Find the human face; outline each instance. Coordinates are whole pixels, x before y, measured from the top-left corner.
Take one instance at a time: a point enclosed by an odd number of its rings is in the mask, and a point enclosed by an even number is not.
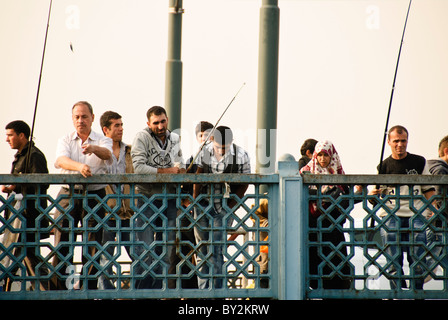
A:
[[[74,126],[76,130],[79,135],[86,135],[90,134],[92,124],[94,120],[94,115],[92,114],[87,106],[83,104],[79,104],[74,107],[72,111],[72,119]]]
[[[220,157],[224,156],[226,153],[226,152],[230,150],[231,143],[230,143],[226,145],[222,145],[214,141],[213,142],[213,146],[215,154],[216,155],[217,155]]]
[[[24,144],[24,135],[23,133],[19,134],[16,133],[14,129],[6,129],[6,142],[10,145],[11,149],[15,149],[19,150],[19,151],[23,149],[23,146],[27,143],[25,142]]]
[[[322,168],[325,168],[330,164],[331,158],[328,154],[322,151],[317,154],[317,160],[319,164]]]
[[[122,141],[123,133],[123,123],[121,119],[111,119],[109,129],[108,127],[104,127],[103,129],[105,134],[105,136],[110,138],[115,142],[120,142]]]
[[[203,144],[205,142],[211,131],[212,130],[205,130],[207,131],[199,132],[198,133],[196,137],[199,144]],[[208,141],[212,141],[213,139],[213,137],[209,137]]]
[[[167,128],[168,124],[168,120],[167,116],[163,113],[159,115],[154,115],[153,113],[147,123],[148,126],[151,130],[157,137],[163,141],[165,140],[166,136]]]
[[[389,134],[388,143],[391,148],[392,156],[393,159],[397,159],[397,160],[405,158],[407,154],[407,150],[408,138],[406,132],[402,132],[401,134],[396,131],[394,131]]]

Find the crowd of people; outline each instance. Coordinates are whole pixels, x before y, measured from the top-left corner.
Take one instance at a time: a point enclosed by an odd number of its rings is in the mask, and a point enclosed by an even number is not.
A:
[[[445,270],[448,266],[445,247],[436,245],[437,250],[429,250],[429,243],[441,234],[429,229],[427,219],[440,214],[436,221],[439,228],[445,225],[448,210],[442,200],[434,200],[433,196],[446,194],[446,189],[429,185],[416,185],[410,190],[410,186],[402,185],[397,190],[397,186],[375,186],[367,193],[379,199],[388,195],[388,201],[379,210],[378,214],[384,221],[380,229],[388,266],[387,270],[391,289],[406,288],[408,284],[403,279],[404,252],[414,276],[409,284],[412,289],[422,290],[425,282],[425,271],[437,269],[438,259]],[[334,288],[345,289],[350,288],[353,276],[353,267],[348,261],[344,235],[341,227],[345,221],[346,215],[336,208],[323,216],[316,207],[310,206],[310,227],[319,229],[319,233],[310,233],[310,241],[322,241],[321,247],[313,246],[309,247],[310,274],[324,276],[322,288]],[[427,161],[423,156],[413,154],[407,151],[409,132],[404,126],[396,125],[389,129],[387,139],[392,154],[378,165],[378,174],[410,174],[415,175],[448,174],[448,135],[441,140],[438,148],[439,158]],[[301,148],[302,157],[299,161],[300,173],[309,172],[316,174],[345,174],[338,154],[331,141],[319,141],[308,139]],[[321,186],[321,193],[335,197],[348,192],[345,186]],[[423,196],[428,202],[432,202],[434,211],[418,197]],[[335,276],[327,277],[335,271],[335,265],[340,270]],[[355,185],[356,193],[362,193],[362,187]],[[401,198],[395,195],[413,195],[410,197]],[[310,287],[316,287],[316,281],[312,282]],[[318,268],[322,268],[322,272],[318,273]],[[309,189],[317,189],[314,185]],[[325,259],[330,260],[323,263]]]
[[[147,112],[147,127],[136,134],[131,146],[123,142],[123,124],[121,115],[113,111],[107,111],[101,116],[100,123],[103,133],[95,132],[92,128],[95,116],[91,105],[86,101],[79,101],[72,106],[73,131],[60,138],[57,145],[55,167],[65,174],[80,174],[85,177],[101,174],[135,173],[140,174],[161,174],[193,173],[251,173],[250,160],[247,151],[233,142],[232,130],[225,126],[215,127],[204,120],[196,128],[196,137],[202,147],[195,160],[191,158],[187,168],[180,145],[180,137],[168,129],[168,118],[165,108],[158,106],[151,107]],[[94,217],[87,209],[82,197],[71,197],[75,194],[95,195],[99,197],[88,197],[87,207],[92,208],[108,194],[117,192],[117,185],[101,184],[85,184],[87,185],[62,186],[58,194],[59,204],[53,218],[60,227],[54,229],[54,246],[59,249],[53,256],[52,265],[56,274],[64,274],[67,266],[73,264],[73,252],[67,244],[72,236],[71,229],[81,224],[88,224],[88,250],[82,254],[82,263],[86,264],[93,256],[101,266],[108,266],[116,246],[109,244],[100,258],[95,254],[98,247],[119,235],[112,230],[129,229],[130,218],[133,214],[129,200],[122,201],[118,214],[107,221],[109,228],[98,228],[98,218],[103,219],[108,213],[102,205],[97,209]],[[155,241],[160,240],[164,235],[154,230],[148,222],[160,213],[166,218],[157,220],[170,230],[175,230],[178,211],[176,199],[157,199],[147,206],[143,197],[139,197],[136,204],[141,210],[135,220],[135,241],[145,245],[134,245],[132,254],[129,245],[126,249],[130,257],[139,257],[133,271],[138,279],[135,284],[135,288],[161,288],[163,282],[147,270],[155,262],[154,253],[147,249]],[[207,198],[201,199],[201,205],[208,210],[205,215],[203,211],[195,208],[192,214],[198,222],[193,232],[182,232],[182,236],[196,243],[213,240],[212,244],[200,246],[196,259],[201,273],[210,274],[222,274],[224,259],[226,233],[220,228],[225,214],[224,205],[231,208],[237,204],[233,199],[214,197],[209,206]],[[13,149],[17,149],[11,173],[49,173],[45,156],[30,139],[30,128],[24,121],[18,120],[6,125],[7,141]],[[84,285],[89,289],[107,289],[115,287],[105,274],[101,273],[100,277],[91,279],[86,283],[69,284],[58,276],[45,284],[45,288],[66,289],[76,289]],[[205,192],[217,195],[230,192],[242,197],[248,188],[246,184],[217,184],[208,187],[196,184],[184,188],[195,198]],[[176,246],[170,243],[164,250],[162,261],[151,271],[157,274],[164,273],[162,265],[169,266],[169,273],[176,273]],[[136,184],[136,193],[143,195],[148,199],[154,195],[163,193],[163,184]],[[33,226],[39,213],[34,203],[27,202],[25,213],[27,227]],[[36,188],[24,190],[18,185],[2,186],[1,192],[11,193],[36,194]],[[33,247],[26,251],[32,262],[29,270],[34,270],[37,264],[46,270],[44,262],[39,264],[40,257],[34,254]],[[197,279],[196,287],[205,288],[211,284],[208,277]],[[169,231],[164,242],[175,243],[175,231]],[[94,275],[99,273],[95,263],[89,263],[88,274]],[[129,232],[119,232],[120,240],[130,240]],[[215,288],[223,287],[222,277],[214,280]],[[218,228],[211,234],[205,230],[209,224]],[[41,195],[46,193],[48,186],[37,186]],[[167,192],[175,193],[175,186],[169,185]],[[129,188],[129,185],[120,185],[120,188]],[[213,266],[214,272],[209,272],[209,266]],[[232,224],[232,219],[227,219],[228,225]],[[116,207],[114,203],[110,203],[110,208]],[[213,252],[210,259],[208,250]],[[49,227],[41,223],[40,227]],[[126,193],[126,189],[119,192]]]
[[[134,173],[138,174],[227,173],[251,173],[249,153],[234,143],[232,130],[224,126],[215,127],[204,120],[196,128],[196,137],[201,148],[199,153],[185,161],[180,144],[180,137],[168,129],[169,120],[165,109],[159,106],[151,107],[147,112],[147,127],[136,134],[131,146],[123,142],[123,124],[121,115],[113,111],[107,111],[100,117],[101,133],[91,129],[95,118],[92,106],[87,101],[79,101],[72,108],[73,131],[60,138],[57,144],[55,167],[65,174],[80,174],[85,177],[101,174]],[[99,222],[86,208],[82,197],[71,197],[75,194],[98,195],[88,198],[87,206],[92,208],[108,194],[129,193],[129,185],[86,184],[71,186],[62,186],[58,195],[59,203],[53,219],[60,227],[54,229],[54,246],[59,249],[53,256],[52,264],[54,273],[64,274],[67,266],[73,263],[73,253],[66,244],[72,238],[70,229],[79,224],[88,224],[88,252],[83,252],[82,264],[86,264],[94,256],[100,266],[108,266],[118,246],[112,243],[117,236],[123,241],[135,240],[138,245],[124,246],[129,256],[138,258],[133,271],[139,280],[135,284],[136,288],[162,288],[162,281],[146,271],[154,262],[154,254],[149,249],[154,242],[163,239],[169,243],[176,243],[175,231],[170,231],[165,235],[154,230],[148,222],[161,212],[165,218],[160,220],[169,230],[174,230],[178,211],[176,199],[157,199],[145,206],[145,198],[139,196],[136,207],[143,208],[135,220],[135,238],[128,232],[121,232],[119,228],[129,229],[130,220],[134,213],[129,199],[123,199],[113,218],[107,220],[108,228],[96,228]],[[185,185],[183,190],[196,199],[202,194],[225,195],[222,197],[203,197],[191,213],[195,222],[194,227],[182,232],[182,238],[193,243],[202,243],[194,257],[200,275],[223,275],[226,233],[224,224],[231,225],[232,219],[225,219],[227,207],[232,208],[238,204],[226,195],[235,194],[241,198],[248,188],[248,184],[202,184]],[[310,228],[321,228],[321,236],[311,235],[310,241],[323,240],[323,248],[319,249],[315,246],[309,248],[310,274],[317,274],[325,257],[329,257],[321,271],[324,276],[332,273],[331,265],[340,267],[336,276],[326,278],[323,288],[351,288],[353,271],[347,255],[342,228],[345,218],[339,219],[341,212],[335,208],[323,218],[321,213],[310,205]],[[410,233],[398,233],[390,230],[413,227],[416,231],[412,233],[414,240],[427,244],[428,238],[423,215],[416,214],[404,199],[398,209],[381,230],[384,243],[393,243],[387,247],[387,258],[391,260],[388,272],[392,274],[403,273],[403,252],[407,252],[408,261],[417,277],[413,285],[415,289],[422,289],[424,267],[420,263],[413,263],[412,257],[421,257],[426,253],[422,246],[407,247],[396,243],[409,240]],[[394,126],[389,130],[387,139],[392,154],[379,165],[379,174],[448,174],[448,137],[443,138],[439,146],[439,159],[427,161],[424,157],[407,152],[408,132],[403,126]],[[11,174],[32,173],[48,173],[47,161],[43,152],[36,147],[30,136],[30,128],[24,121],[18,120],[6,125],[6,136],[11,148],[17,150],[11,169]],[[300,173],[327,174],[346,174],[334,145],[328,140],[318,141],[308,138],[300,149],[302,157],[298,162]],[[49,219],[38,219],[38,207],[46,208],[46,201],[43,197],[38,206],[36,200],[28,199],[24,213],[27,228],[39,227],[48,230]],[[180,257],[174,245],[165,245],[161,262],[152,271],[163,274],[162,265],[169,266],[168,273],[175,273]],[[6,185],[0,187],[3,193],[45,194],[49,185]],[[204,289],[210,287],[223,288],[223,277],[206,276],[194,278],[194,283],[184,284],[187,287]],[[30,271],[48,274],[49,270],[30,246],[26,251],[26,263]],[[112,289],[115,284],[102,272],[100,276],[78,286],[86,286],[90,289]],[[149,199],[154,195],[163,193],[165,186],[155,183],[151,184],[139,183],[135,191]],[[431,186],[415,186],[412,192],[430,200],[432,196],[447,191]],[[57,277],[44,284],[45,289],[68,289],[66,281]],[[370,189],[369,195],[378,197],[396,192],[393,186]],[[347,186],[322,186],[322,194],[329,192],[347,193]],[[257,211],[264,209],[262,224],[267,227],[267,201]],[[101,220],[109,213],[101,206],[95,213]],[[94,275],[99,273],[95,263],[90,263],[87,273]],[[95,255],[97,247],[109,243],[102,256]],[[36,241],[34,233],[24,233],[25,241]],[[166,193],[176,193],[175,185],[167,185]],[[263,250],[264,269],[267,273],[268,256]],[[391,279],[391,288],[406,285]],[[390,214],[384,207],[379,214],[382,219]],[[399,194],[408,194],[408,186],[401,186]],[[417,199],[413,205],[419,209],[425,204]],[[41,239],[49,238],[49,234],[38,233]],[[115,207],[116,201],[111,197],[109,207]],[[434,203],[435,208],[444,208],[444,204]],[[208,231],[207,226],[217,227],[212,233]],[[310,192],[316,192],[316,186],[310,186]],[[395,208],[392,200],[387,206]],[[188,218],[180,222],[189,224]],[[316,287],[318,283],[311,283],[311,287]],[[339,253],[333,255],[334,247]],[[363,192],[360,186],[356,192]],[[262,240],[269,236],[264,234]]]

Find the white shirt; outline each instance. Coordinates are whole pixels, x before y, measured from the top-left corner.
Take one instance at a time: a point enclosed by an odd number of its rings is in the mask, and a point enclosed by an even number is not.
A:
[[[126,149],[127,145],[121,141],[120,146],[120,150],[118,160],[114,154],[112,154],[112,157],[113,161],[112,165],[108,165],[108,173],[111,174],[125,174],[126,172]],[[116,187],[117,186],[113,184],[109,185],[112,187],[115,192],[117,192]],[[121,191],[122,193],[124,189],[124,185],[121,185]]]
[[[58,141],[56,153],[56,159],[62,156],[65,156],[77,162],[87,164],[90,168],[92,175],[103,174],[109,173],[107,166],[113,164],[113,156],[108,160],[102,160],[93,153],[89,155],[82,153],[82,140],[78,135],[76,131],[73,132],[62,137]],[[85,144],[97,145],[108,149],[112,154],[112,149],[113,143],[111,139],[95,132],[91,131],[89,136],[84,143]],[[55,163],[55,168],[60,169],[62,174],[79,174],[78,171],[67,170],[60,167]],[[88,185],[88,190],[98,190],[105,187],[106,184],[102,185]]]
[[[117,159],[115,155],[112,152],[112,163],[111,165],[107,165],[108,169],[108,173],[113,174],[122,174],[126,173],[126,149],[127,145],[121,141],[120,146],[119,158]]]

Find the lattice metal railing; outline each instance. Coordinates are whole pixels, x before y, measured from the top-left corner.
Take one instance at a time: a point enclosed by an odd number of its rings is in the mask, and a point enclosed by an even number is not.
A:
[[[48,194],[27,195],[24,199],[0,196],[0,280],[3,284],[0,299],[218,298],[245,298],[304,299],[345,298],[447,299],[447,220],[445,215],[448,178],[443,176],[352,176],[348,175],[332,176],[299,175],[292,165],[285,170],[279,167],[279,174],[265,175],[133,175],[99,176],[87,179],[72,175],[0,175],[1,184],[51,184]],[[223,182],[248,184],[249,188],[242,199],[231,193],[229,199],[213,193],[194,199],[181,187],[194,183],[206,184],[211,187]],[[105,195],[74,192],[73,187],[99,183],[129,185],[130,192]],[[173,187],[151,197],[135,192],[135,186],[141,183],[157,183]],[[442,186],[442,192],[428,201],[415,192],[420,184]],[[218,224],[210,224],[212,202],[213,198],[224,201],[224,209]],[[129,219],[120,219],[118,206],[111,203],[112,198],[119,202],[128,199],[134,213]],[[322,193],[321,186],[344,185],[345,193],[335,197]],[[384,198],[368,194],[374,185],[391,186]],[[403,208],[410,208],[412,216],[408,225],[396,215]],[[217,245],[222,249],[222,267],[216,268],[216,251],[210,250]],[[85,211],[79,224],[71,213],[79,205]],[[32,226],[24,214],[34,207],[38,213]],[[256,211],[267,203],[269,215],[267,220],[260,218]],[[172,205],[175,209],[175,217],[170,219],[160,212]],[[409,253],[404,253],[403,268],[398,262],[401,255],[396,249],[410,247]],[[203,231],[207,236],[198,242],[191,238],[193,232]],[[156,233],[151,242],[141,236],[147,229]],[[67,236],[59,242],[54,240],[59,231]],[[197,288],[198,278],[206,282],[205,288]],[[57,194],[61,186],[68,186],[68,192]],[[386,243],[379,236],[379,232],[387,232]],[[231,198],[237,202],[235,207],[226,205]],[[93,236],[103,234],[101,241]]]
[[[309,230],[308,253],[307,294],[308,298],[426,298],[448,298],[447,283],[448,278],[447,239],[446,186],[442,185],[441,192],[428,200],[421,194],[419,182],[426,186],[445,182],[446,177],[422,176],[350,176],[330,177],[304,176],[304,193],[310,193],[308,197],[312,212],[316,211],[316,215],[305,216]],[[344,194],[324,192],[330,186],[338,185],[345,189]],[[383,196],[369,195],[369,191],[376,185],[381,185]],[[410,217],[400,217],[404,213]]]
[[[225,297],[275,297],[271,287],[265,285],[271,277],[269,269],[260,265],[261,247],[271,247],[269,237],[271,231],[268,225],[263,225],[256,212],[263,200],[275,205],[274,193],[277,177],[248,175],[197,176],[189,175],[165,175],[157,177],[130,175],[93,177],[87,181],[79,177],[59,175],[13,177],[5,174],[4,181],[11,184],[36,182],[53,184],[57,195],[45,194],[26,195],[22,200],[20,195],[0,198],[0,232],[3,238],[0,247],[0,280],[4,284],[0,298],[43,298],[58,299],[62,297],[75,299],[98,298]],[[84,186],[105,182],[117,185],[117,191],[125,184],[130,186],[130,193],[98,194],[79,190],[81,180]],[[234,194],[226,195],[214,193],[214,187],[225,181],[245,183],[250,186],[242,199]],[[195,182],[210,185],[211,193],[201,195],[196,199],[184,191],[184,185]],[[162,192],[149,197],[138,193],[135,188],[138,183],[160,183],[164,186]],[[127,198],[134,214],[128,219],[122,219],[119,215],[120,205]],[[38,211],[35,226],[30,226],[25,214],[30,205]],[[224,207],[218,216],[214,210],[214,201],[219,201]],[[201,280],[208,283],[200,290],[197,285]],[[267,192],[260,192],[260,184],[267,186]],[[199,241],[194,235],[200,232],[203,237]],[[65,192],[57,192],[62,182]],[[216,262],[218,255],[222,260],[219,268]],[[76,216],[75,212],[82,212],[82,216]],[[229,205],[232,200],[236,205]],[[269,260],[266,253],[265,262]]]

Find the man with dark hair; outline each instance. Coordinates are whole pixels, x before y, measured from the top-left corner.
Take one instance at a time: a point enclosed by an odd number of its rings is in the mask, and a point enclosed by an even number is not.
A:
[[[11,129],[17,134],[23,133],[26,139],[28,140],[30,135],[30,128],[27,123],[21,120],[15,120],[17,121],[13,121],[7,124],[5,128],[6,130]]]
[[[163,107],[159,106],[154,106],[148,109],[146,115],[148,120],[152,115],[159,116],[164,115],[167,117],[166,111]],[[168,123],[168,121],[165,122]]]
[[[30,127],[23,121],[17,120],[6,124],[6,140],[12,148],[17,150],[12,165],[11,174],[27,174],[31,173],[48,174],[47,162],[44,154],[35,146],[34,142],[30,141]],[[30,232],[22,233],[19,237],[24,236],[23,241],[27,242],[38,243],[40,239],[44,239],[49,237],[49,233],[40,230],[49,227],[49,219],[39,211],[39,207],[43,209],[47,208],[47,202],[45,197],[47,193],[48,185],[30,185],[24,186],[17,184],[15,185],[1,186],[1,191],[10,194],[14,192],[17,194],[30,195],[37,194],[41,195],[38,205],[35,200],[26,200],[25,210],[22,212],[25,220],[20,227],[28,229],[37,228],[40,232]],[[48,274],[48,270],[40,255],[40,249],[38,245],[31,246],[27,245],[25,261],[29,272],[42,275]],[[43,283],[45,289],[48,289],[48,282]],[[40,270],[38,273],[38,265]]]
[[[194,190],[193,197],[196,198],[202,193],[209,194],[213,198],[213,203],[208,202],[212,200],[201,200],[201,208],[195,206],[195,220],[198,220],[195,226],[195,234],[200,253],[197,257],[198,265],[201,265],[200,272],[206,275],[214,274],[215,276],[213,288],[222,288],[224,279],[227,272],[223,270],[224,262],[224,253],[226,249],[226,228],[231,226],[233,222],[232,217],[226,218],[228,212],[224,209],[226,205],[232,209],[237,203],[229,194],[234,194],[241,199],[249,186],[246,184],[225,184],[216,184],[204,188],[199,184],[194,184]],[[245,150],[233,143],[233,134],[231,128],[224,126],[218,126],[213,133],[213,141],[203,148],[196,161],[198,166],[197,173],[211,173],[215,174],[230,173],[240,173],[247,174],[251,172],[249,155]],[[209,277],[205,278],[198,277],[198,284],[200,289],[204,289],[213,284],[208,281]],[[209,266],[213,266],[213,272],[210,272]],[[207,261],[202,261],[207,257]]]
[[[308,139],[306,140],[305,140],[300,149],[301,155],[302,156],[299,160],[298,162],[299,166],[299,172],[302,167],[303,167],[308,164],[308,163],[311,159],[313,155],[315,147],[318,141],[314,139]]]
[[[211,132],[214,126],[209,122],[205,121],[201,121],[196,125],[195,130],[195,135],[197,143],[198,143],[200,147],[206,140],[208,137],[207,143],[210,143],[213,139]],[[186,167],[189,173],[195,173],[197,169],[197,165],[193,163],[190,168],[190,164],[194,161],[194,156],[196,155],[192,155],[187,161],[186,163]],[[192,193],[192,188],[191,190],[191,195]]]
[[[112,140],[92,130],[94,118],[92,106],[87,101],[78,101],[72,108],[72,120],[75,131],[65,135],[58,140],[55,167],[65,174],[80,174],[85,177],[107,173],[107,166],[113,164],[112,153]],[[71,188],[63,186],[58,194],[59,206],[64,209],[55,211],[55,220],[59,220],[62,228],[55,228],[55,247],[61,243],[58,253],[53,260],[53,264],[61,274],[68,269],[66,265],[60,261],[69,261],[73,265],[73,256],[66,244],[71,238],[75,240],[73,229],[78,228],[78,224],[87,222],[89,229],[94,231],[86,233],[88,238],[83,240],[93,244],[88,249],[88,253],[83,250],[83,264],[87,264],[89,257],[95,257],[96,247],[102,245],[102,228],[97,228],[98,218],[103,219],[106,211],[101,207],[93,213],[98,217],[94,218],[85,208],[95,208],[106,195],[105,189],[108,184],[88,184],[85,189],[80,185],[76,185]],[[97,280],[88,280],[88,289],[97,289]],[[96,195],[85,198],[72,198],[72,194]],[[97,270],[93,262],[87,274],[96,274]],[[59,281],[59,287],[64,288],[66,284]],[[68,289],[73,289],[71,283]]]
[[[421,266],[426,263],[425,250],[419,243],[424,245],[427,244],[425,222],[426,218],[423,214],[429,215],[425,212],[418,214],[414,212],[421,209],[424,205],[423,201],[417,198],[411,200],[412,204],[405,198],[396,199],[394,198],[398,191],[395,186],[383,186],[379,189],[376,188],[370,191],[369,195],[379,195],[383,194],[390,195],[390,200],[385,204],[389,207],[388,211],[382,208],[379,213],[382,218],[385,219],[384,226],[381,230],[381,235],[383,239],[383,243],[388,245],[384,248],[387,253],[386,258],[390,264],[389,273],[392,275],[403,274],[403,253],[406,252],[409,264],[414,270],[414,289],[423,289],[424,279],[420,277],[425,269]],[[407,151],[408,139],[408,130],[402,126],[393,126],[388,133],[388,143],[391,149],[391,156],[387,158],[377,167],[380,174],[430,174],[424,157],[418,155],[412,154]],[[399,194],[404,196],[409,195],[417,196],[423,194],[426,199],[430,199],[435,192],[434,186],[424,185],[415,185],[411,191],[407,185],[402,185],[399,190]],[[405,243],[410,241],[409,236],[413,236],[415,244],[412,251],[409,246],[399,244],[400,242]],[[390,279],[391,288],[396,288],[400,285],[396,279]],[[401,287],[406,287],[406,283],[402,280]],[[396,232],[400,229],[407,232]],[[394,210],[398,207],[399,208],[395,213]],[[412,232],[408,232],[411,228]]]
[[[139,208],[146,207],[140,212],[136,213],[136,227],[144,230],[136,233],[136,240],[145,243],[150,248],[146,253],[143,246],[135,246],[135,252],[140,258],[133,271],[139,276],[148,271],[148,276],[136,282],[136,288],[161,288],[162,282],[158,279],[152,277],[150,273],[163,274],[168,274],[168,270],[160,270],[166,265],[170,269],[172,253],[175,249],[174,245],[166,244],[166,242],[174,243],[176,237],[174,230],[177,214],[176,199],[167,199],[164,195],[165,190],[168,194],[176,193],[176,185],[167,185],[166,190],[162,184],[137,184],[137,191],[149,199],[156,194],[160,194],[148,205],[146,199],[139,197],[137,204]],[[147,112],[147,127],[137,133],[133,143],[131,152],[134,168],[136,174],[185,173],[185,166],[180,145],[180,136],[168,130],[168,119],[165,109],[159,106],[153,106]],[[159,252],[148,252],[157,248],[161,248],[161,243],[166,249],[163,254]],[[171,229],[164,238],[164,232],[156,232],[156,229]],[[162,262],[154,262],[153,256],[159,256]],[[153,264],[157,266],[151,272],[147,270]],[[155,237],[158,245],[152,247]]]
[[[210,122],[206,121],[201,121],[196,125],[195,130],[196,139],[199,144],[202,144],[211,132],[212,128],[213,130],[213,126]],[[210,138],[209,141],[211,141]]]

